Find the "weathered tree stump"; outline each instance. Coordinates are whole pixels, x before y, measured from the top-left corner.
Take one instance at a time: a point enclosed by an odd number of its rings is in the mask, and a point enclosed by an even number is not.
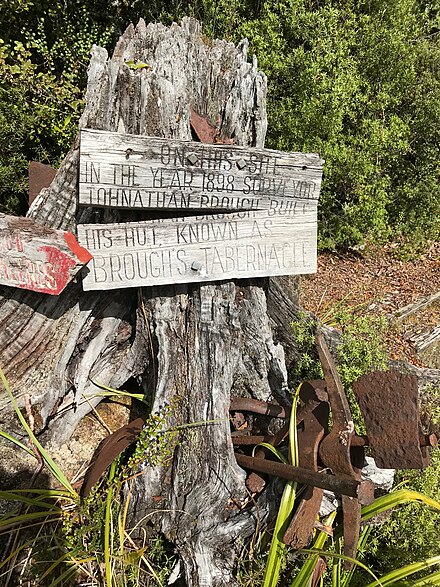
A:
[[[295,311],[296,291],[291,278],[248,281],[96,292],[83,292],[80,283],[71,283],[58,298],[2,287],[0,303],[0,363],[20,401],[27,393],[40,418],[40,429],[46,442],[56,446],[69,439],[76,425],[102,398],[83,399],[97,391],[94,380],[118,389],[134,376],[153,400],[153,411],[165,402],[176,402],[175,424],[215,421],[183,433],[171,466],[145,467],[131,488],[130,524],[140,523],[146,514],[162,510],[150,518],[175,546],[182,562],[186,584],[193,587],[234,585],[232,574],[241,540],[251,536],[257,519],[267,512],[264,495],[259,502],[260,511],[239,508],[248,498],[244,471],[236,464],[229,432],[228,411],[231,394],[288,401],[284,342],[289,363],[296,355],[287,333]],[[215,126],[219,140],[230,139],[236,144],[263,147],[266,129],[266,80],[255,64],[247,62],[247,41],[234,45],[204,38],[199,23],[185,18],[180,26],[145,25],[142,19],[136,27],[130,26],[121,37],[111,59],[103,48],[93,47],[85,109],[79,127],[191,140],[191,109]],[[63,163],[50,187],[39,193],[28,215],[44,226],[74,231],[78,222],[104,222],[146,218],[147,214],[76,208],[79,153],[76,143]],[[6,397],[2,394],[0,400],[4,428],[14,429],[14,418]],[[129,62],[148,64],[135,69],[125,64]]]

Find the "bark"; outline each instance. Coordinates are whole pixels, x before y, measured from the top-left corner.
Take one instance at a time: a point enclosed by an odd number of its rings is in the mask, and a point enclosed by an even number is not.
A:
[[[291,286],[285,291],[277,280],[265,280],[193,285],[83,293],[80,283],[71,283],[59,298],[8,288],[1,288],[0,311],[0,361],[20,402],[26,392],[40,415],[40,428],[47,442],[57,446],[70,438],[76,425],[101,398],[83,399],[97,391],[93,380],[118,389],[131,377],[136,377],[153,399],[153,411],[165,402],[175,402],[174,418],[177,424],[214,420],[212,424],[187,429],[175,451],[171,466],[145,467],[130,489],[130,525],[145,525],[144,516],[156,512],[150,518],[174,544],[181,560],[188,587],[234,585],[233,570],[240,546],[267,514],[269,499],[264,494],[255,508],[241,509],[249,499],[244,483],[245,473],[235,462],[227,418],[231,394],[288,401],[284,349],[280,342],[285,343],[289,362],[295,359],[295,350],[288,340],[289,321],[294,317],[295,288]],[[85,109],[79,127],[191,140],[190,109],[207,118],[218,130],[218,138],[232,138],[236,144],[263,147],[266,129],[266,80],[254,61],[248,64],[246,40],[235,47],[228,42],[205,40],[198,22],[185,18],[181,25],[140,24],[129,27],[119,40],[111,59],[103,48],[93,47]],[[117,212],[112,210],[77,209],[78,147],[76,143],[63,163],[50,187],[38,195],[28,215],[45,226],[76,232],[76,222],[104,222],[142,219],[146,213]],[[0,405],[7,427],[13,428],[12,413],[5,396],[0,394]],[[132,70],[125,62],[144,62],[149,66]]]

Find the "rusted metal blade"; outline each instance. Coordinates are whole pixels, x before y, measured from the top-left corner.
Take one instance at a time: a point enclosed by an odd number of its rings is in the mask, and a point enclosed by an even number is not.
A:
[[[80,492],[81,497],[87,497],[90,493],[93,487],[101,477],[108,466],[129,446],[137,439],[145,423],[144,418],[137,418],[137,419],[120,428],[106,438],[103,443],[95,460],[90,466],[87,471]]]
[[[323,496],[323,489],[318,487],[308,487],[299,503],[290,523],[283,537],[283,541],[295,549],[304,548],[309,543],[320,508]],[[329,408],[327,402],[322,402],[311,412],[306,415],[302,424],[297,432],[299,459],[300,465],[313,471],[318,471],[318,447],[327,427],[329,412]],[[302,400],[306,402],[313,396],[315,391],[313,386],[314,382],[304,382],[301,388],[300,395]]]
[[[333,422],[331,431],[323,440],[319,448],[320,457],[326,466],[331,468],[335,475],[355,481],[359,481],[361,477],[359,468],[362,464],[363,458],[363,451],[362,447],[351,448],[351,443],[354,432],[354,426],[348,402],[333,359],[322,334],[317,334],[316,343],[325,378]],[[342,501],[344,533],[344,554],[352,558],[355,556],[360,533],[360,523],[361,507],[360,500],[344,494]],[[347,562],[346,567],[351,569],[351,563]],[[353,467],[352,458],[356,461]]]
[[[350,452],[351,438],[354,432],[354,427],[348,402],[334,362],[324,338],[321,333],[316,336],[316,344],[325,377],[327,393],[331,409],[333,423],[331,431],[323,440],[319,448],[319,453],[322,460],[325,465],[333,470],[336,475],[346,475],[352,478],[357,477],[351,463]]]
[[[344,529],[343,533],[344,537],[344,553],[346,556],[355,559],[359,540],[361,524],[361,505],[358,499],[344,495],[342,497],[343,525]],[[349,570],[353,567],[353,563],[349,561],[344,561],[344,569]]]
[[[328,347],[322,334],[318,333],[316,337],[316,345],[323,371],[329,400],[332,412],[333,426],[340,430],[343,430],[353,426],[352,418],[348,402],[339,376],[336,367],[335,363],[331,355]]]
[[[357,398],[366,426],[368,438],[376,464],[382,468],[406,469],[410,468],[419,469],[425,467],[429,464],[429,456],[426,450],[422,450],[420,439],[420,425],[418,409],[418,381],[415,375],[401,373],[394,369],[386,372],[376,371],[362,376],[353,385],[353,390]],[[428,443],[432,444],[432,439],[428,438]]]

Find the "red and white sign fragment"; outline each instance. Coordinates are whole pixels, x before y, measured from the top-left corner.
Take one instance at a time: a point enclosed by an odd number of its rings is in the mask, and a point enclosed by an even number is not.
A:
[[[80,246],[72,233],[45,227],[38,224],[30,218],[17,217],[0,214],[0,284],[52,295],[59,295],[80,269],[92,259],[92,255],[84,247]]]

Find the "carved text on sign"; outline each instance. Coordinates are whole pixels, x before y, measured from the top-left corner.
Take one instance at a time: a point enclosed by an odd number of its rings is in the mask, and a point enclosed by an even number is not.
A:
[[[309,207],[286,214],[276,213],[272,210],[260,211],[255,210],[204,216],[184,217],[120,224],[78,225],[78,240],[94,255],[83,281],[83,289],[108,289],[177,283],[210,281],[237,278],[312,273],[316,271],[316,204],[313,211]]]
[[[228,145],[208,145],[192,142],[90,130],[81,130],[81,146],[79,192],[79,202],[84,205],[119,208],[232,210],[237,209],[264,210],[300,201],[312,203],[318,199],[321,185],[323,161],[315,154],[287,153],[266,149],[253,149]]]

